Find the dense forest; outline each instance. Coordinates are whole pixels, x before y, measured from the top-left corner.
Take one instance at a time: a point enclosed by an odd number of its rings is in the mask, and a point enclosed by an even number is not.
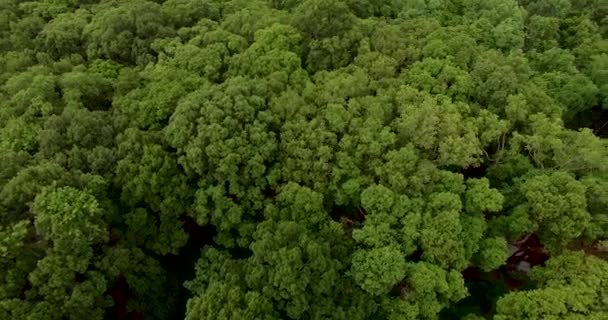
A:
[[[219,320],[326,319],[349,320],[456,319],[476,320],[559,319],[608,319],[608,1],[601,0],[0,0],[0,320],[204,319]]]

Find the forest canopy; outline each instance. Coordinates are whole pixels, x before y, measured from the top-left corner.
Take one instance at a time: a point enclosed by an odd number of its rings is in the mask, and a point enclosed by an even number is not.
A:
[[[24,320],[181,319],[241,320],[304,319],[370,320],[433,319],[608,319],[608,3],[602,0],[0,0],[0,319]]]

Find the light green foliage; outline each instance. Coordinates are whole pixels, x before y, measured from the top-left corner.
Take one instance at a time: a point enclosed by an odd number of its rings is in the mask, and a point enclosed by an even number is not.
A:
[[[221,27],[233,34],[238,35],[246,39],[250,45],[254,41],[255,33],[259,30],[271,27],[273,24],[287,21],[286,12],[271,9],[268,5],[267,1],[261,0],[248,1],[238,0],[225,3],[222,12],[223,18],[221,22]]]
[[[45,190],[36,197],[33,208],[36,215],[35,225],[37,233],[44,238],[53,242],[53,249],[60,252],[75,254],[82,253],[85,248],[81,246],[89,246],[107,237],[104,226],[100,223],[103,221],[103,213],[94,197],[88,194],[69,187],[56,190]]]
[[[600,0],[293,0],[0,0],[0,319],[33,320],[88,319],[336,319],[340,320],[465,319],[606,319],[605,262],[601,259],[608,234],[608,149],[605,118],[608,99],[608,8]]]
[[[538,225],[539,231],[542,237],[553,247],[557,244],[564,244],[573,239],[581,235],[589,223],[590,217],[586,209],[585,186],[566,173],[562,172],[556,172],[549,175],[544,175],[536,176],[526,180],[521,187],[521,191],[527,201],[526,203],[531,220]]]
[[[467,265],[464,259],[464,248],[460,237],[463,232],[463,227],[459,218],[459,213],[461,205],[456,195],[449,193],[439,193],[431,196],[427,208],[428,212],[424,215],[420,241],[421,247],[424,251],[423,256],[424,259],[447,269],[451,267],[462,269]]]
[[[449,61],[433,59],[425,59],[420,62],[414,63],[411,68],[407,77],[408,84],[414,86],[418,89],[429,92],[432,94],[442,94],[456,100],[464,100],[470,96],[473,84],[469,74],[463,70],[453,65]]]
[[[476,131],[468,118],[470,110],[466,104],[460,103],[453,103],[441,96],[437,98],[407,88],[398,93],[399,103],[397,110],[400,116],[393,121],[399,142],[403,144],[411,143],[417,148],[426,152],[430,160],[434,160],[439,165],[455,165],[465,167],[478,163],[477,157],[481,154],[479,142]]]
[[[34,199],[39,192],[41,192],[44,187],[49,186],[54,183],[61,184],[71,180],[70,177],[63,168],[56,164],[48,162],[45,162],[38,165],[25,168],[21,170],[15,175],[5,184],[0,192],[2,196],[2,206],[4,210],[9,211],[13,210],[20,213],[26,210],[26,209]],[[7,215],[2,217],[10,219],[11,215]]]
[[[374,295],[382,295],[388,293],[394,285],[404,278],[406,270],[406,263],[403,254],[396,248],[389,246],[384,247],[357,251],[353,256],[353,267],[352,271],[354,280],[366,291]]]
[[[400,293],[404,295],[405,301],[393,301],[388,309],[388,317],[398,319],[397,314],[414,316],[417,313],[416,317],[423,319],[435,319],[440,311],[452,301],[457,301],[464,298],[467,294],[467,290],[459,273],[455,271],[451,271],[447,272],[439,267],[425,262],[408,263],[407,280],[408,286]]]
[[[29,293],[23,301],[10,296],[3,296],[0,310],[11,315],[11,319],[24,319],[37,318],[40,312],[49,314],[51,318],[78,319],[84,317],[95,319],[103,319],[104,309],[110,305],[108,299],[103,296],[107,286],[106,280],[100,272],[93,270],[89,267],[94,257],[93,246],[108,240],[104,220],[104,212],[95,198],[90,193],[69,187],[51,187],[45,189],[36,197],[32,209],[35,215],[34,227],[41,240],[36,246],[47,245],[45,256],[33,265],[28,265],[28,255],[17,259],[16,269],[20,269],[25,267],[31,270],[27,279],[31,287]],[[15,225],[14,232],[24,232],[26,225],[21,222]],[[14,281],[16,275],[13,270],[5,280]],[[31,250],[37,251],[42,249],[33,247],[19,249],[27,252]],[[6,281],[3,285],[3,291],[8,289]],[[18,234],[14,233],[10,237],[14,239]]]
[[[145,84],[141,87],[131,91],[126,95],[115,102],[117,109],[124,113],[133,121],[132,125],[143,128],[152,128],[156,129],[160,126],[159,123],[165,125],[170,116],[175,112],[176,105],[180,98],[195,90],[203,81],[198,77],[190,73],[180,69],[169,67],[158,67],[148,69],[141,73],[142,79]]]
[[[186,285],[199,294],[188,302],[188,317],[193,319],[204,316],[245,318],[276,319],[280,312],[293,319],[330,317],[338,319],[363,319],[370,309],[370,301],[364,303],[364,294],[358,289],[352,288],[353,284],[345,275],[347,265],[342,260],[348,252],[348,246],[342,237],[341,227],[337,223],[328,221],[322,210],[322,197],[310,189],[289,183],[278,196],[276,204],[269,204],[265,210],[266,220],[257,225],[250,248],[253,256],[245,259],[231,259],[229,254],[213,249],[206,250],[197,265],[197,278]]]
[[[381,313],[390,318],[402,314],[417,315],[424,318],[433,318],[449,301],[462,299],[465,294],[462,276],[455,270],[463,270],[469,262],[476,261],[481,267],[491,269],[502,265],[508,256],[505,239],[488,239],[479,244],[486,230],[486,223],[480,215],[481,209],[472,210],[473,216],[463,215],[463,205],[458,194],[462,192],[465,198],[472,199],[480,192],[486,192],[498,200],[485,209],[500,210],[502,197],[496,190],[492,190],[481,180],[472,180],[471,185],[476,186],[465,192],[462,178],[450,177],[455,180],[450,184],[446,183],[444,192],[432,193],[426,200],[398,195],[381,185],[368,188],[361,194],[361,202],[368,214],[363,228],[353,231],[353,237],[364,247],[353,254],[352,270],[355,281],[365,290],[375,295],[380,295],[397,289],[411,302],[405,303],[386,300],[381,301],[382,309]],[[439,289],[425,289],[425,285],[434,286],[421,279],[427,276],[427,272],[437,272],[439,279],[446,277],[448,284],[437,282],[437,286],[446,286],[443,297],[434,297],[425,291]],[[410,274],[405,267],[409,255],[420,249],[424,262],[415,265]],[[431,271],[422,266],[432,266]]]
[[[586,186],[586,193],[587,209],[591,216],[591,222],[586,232],[590,238],[602,238],[606,235],[608,223],[608,216],[606,213],[606,208],[608,208],[608,186],[606,180],[604,179],[593,177],[585,177],[580,181]]]
[[[574,172],[578,174],[602,173],[607,171],[606,162],[601,160],[608,153],[607,143],[593,134],[589,129],[583,129],[578,132],[564,130],[559,119],[549,118],[541,114],[529,116],[529,132],[524,134],[514,133],[511,153],[525,151],[537,167],[541,168],[562,169]]]
[[[501,210],[504,198],[502,194],[495,189],[491,189],[489,186],[489,180],[485,178],[480,179],[469,179],[467,182],[467,190],[465,194],[465,208],[467,212],[473,214],[485,212],[497,212]]]
[[[232,57],[230,68],[227,73],[228,77],[244,76],[254,78],[265,78],[270,90],[277,93],[285,90],[291,85],[301,85],[298,83],[307,77],[301,67],[301,61],[298,54],[299,49],[298,47],[301,37],[297,30],[290,26],[278,24],[271,25],[271,27],[259,30],[255,34],[255,42],[245,51]]]
[[[17,252],[22,246],[22,242],[27,234],[28,221],[23,220],[19,222],[12,226],[8,228],[2,228],[0,237],[2,245],[0,248],[0,256],[3,260],[14,256]]]
[[[532,276],[538,284],[536,289],[511,293],[500,299],[497,304],[497,315],[495,319],[601,319],[608,315],[604,301],[606,294],[608,267],[606,261],[594,257],[586,256],[579,252],[570,252],[551,258],[545,267],[534,269]]]
[[[464,16],[466,20],[470,21],[475,27],[479,28],[483,35],[483,41],[489,48],[501,49],[508,52],[522,47],[524,40],[524,25],[525,9],[519,6],[515,0],[493,0],[489,1],[475,0],[466,0],[461,2],[464,4]]]
[[[252,319],[279,319],[278,313],[272,310],[271,302],[256,293],[248,294],[242,291],[241,287],[244,283],[243,275],[239,272],[245,267],[243,262],[230,259],[230,255],[226,252],[221,252],[212,248],[203,252],[203,256],[198,261],[196,267],[197,276],[195,280],[186,283],[186,287],[198,293],[198,296],[188,301],[188,311],[185,319],[198,319],[204,317],[223,319],[245,319],[247,315]],[[232,276],[226,277],[226,273]]]
[[[402,5],[401,11],[399,14],[400,17],[410,18],[417,17],[425,17],[438,15],[447,6],[446,2],[439,1],[433,0],[413,0],[407,1]]]
[[[479,53],[480,49],[476,42],[477,33],[469,32],[466,27],[460,26],[439,28],[428,36],[426,43],[422,49],[422,54],[426,57],[439,59],[452,58],[450,62],[465,70],[471,67],[475,58]]]
[[[504,238],[500,238],[487,238],[482,241],[479,245],[480,248],[477,254],[476,258],[480,266],[484,270],[489,271],[497,268],[505,263],[510,254],[507,247],[507,243]]]

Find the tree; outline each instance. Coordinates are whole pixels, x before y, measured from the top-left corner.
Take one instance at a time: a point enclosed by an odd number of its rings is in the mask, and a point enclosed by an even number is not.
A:
[[[115,104],[115,109],[126,115],[129,119],[133,119],[132,127],[159,129],[166,125],[170,117],[174,112],[177,104],[180,98],[195,90],[203,81],[196,75],[190,72],[170,66],[163,66],[159,65],[155,67],[151,67],[140,73],[143,85],[133,90],[116,100]]]
[[[192,26],[201,19],[206,18],[214,20],[220,20],[220,9],[221,7],[219,1],[210,0],[208,1],[200,1],[174,0],[170,0],[162,3],[163,10],[167,15],[176,27],[183,27]]]
[[[556,172],[549,175],[543,175],[532,177],[524,182],[521,188],[523,194],[527,201],[526,205],[532,221],[538,224],[539,232],[548,245],[554,247],[559,244],[563,245],[569,241],[579,236],[588,225],[590,218],[589,214],[586,210],[585,188],[583,184],[576,180],[566,173],[562,172]]]
[[[65,55],[74,54],[78,54],[85,55],[85,47],[83,33],[84,29],[90,21],[90,13],[85,10],[77,10],[79,11],[64,13],[59,15],[50,21],[41,31],[36,38],[40,44],[41,50],[47,53],[54,58],[59,58]]]
[[[129,208],[137,212],[126,216],[132,218],[130,227],[142,230],[150,230],[151,239],[146,239],[145,247],[161,254],[174,253],[187,242],[187,237],[179,222],[179,217],[186,213],[187,201],[193,197],[193,190],[186,185],[187,178],[180,172],[175,157],[163,150],[163,146],[158,143],[158,135],[153,135],[133,129],[127,129],[121,139],[118,151],[119,160],[116,167],[115,183],[121,186],[120,200]]]
[[[582,317],[592,319],[601,319],[608,314],[604,305],[600,301],[605,294],[606,275],[608,271],[608,264],[603,260],[577,252],[567,252],[550,259],[545,267],[534,268],[532,275],[537,284],[537,288],[519,292],[509,293],[498,301],[496,319],[544,319],[549,318],[578,319]]]
[[[399,282],[405,277],[406,269],[406,264],[404,256],[398,248],[387,246],[383,247],[366,250],[358,250],[353,256],[353,275],[354,281],[365,290],[371,294],[376,295],[382,295],[387,293]]]
[[[154,39],[170,36],[173,30],[167,26],[168,19],[163,12],[161,6],[153,2],[142,0],[119,4],[112,2],[96,7],[92,21],[84,28],[84,33],[87,44],[87,53],[90,58],[102,58],[111,59],[123,63],[144,65],[154,60],[154,56],[151,54],[150,45]]]
[[[306,318],[319,319],[326,317],[341,319],[364,319],[372,309],[373,303],[358,289],[354,288],[346,273],[343,257],[348,254],[348,245],[342,236],[342,229],[336,222],[329,221],[322,207],[322,196],[309,189],[292,183],[285,186],[277,197],[276,202],[265,207],[265,220],[257,225],[250,248],[252,256],[242,259],[231,258],[229,253],[210,248],[204,250],[203,256],[197,264],[197,278],[186,285],[197,295],[188,302],[187,318],[214,317],[256,318],[275,319],[281,316],[296,319]]]
[[[45,314],[56,319],[62,318],[77,319],[85,316],[94,319],[103,319],[105,307],[109,306],[109,300],[103,296],[106,289],[106,282],[102,274],[88,267],[94,258],[93,245],[107,241],[107,228],[104,224],[104,212],[95,198],[89,193],[69,187],[53,187],[44,189],[36,198],[32,209],[35,215],[34,227],[37,235],[47,242],[47,247],[43,258],[38,260],[29,273],[27,280],[30,286],[24,298],[5,296],[2,301],[2,312],[14,319],[39,318]],[[23,230],[24,225],[21,221],[15,227],[15,231]],[[13,233],[13,237],[19,233]]]
[[[607,8],[601,0],[134,0],[0,0],[0,319],[271,319],[480,319],[559,319],[606,319],[603,260],[608,232],[608,149],[605,119],[608,85]]]

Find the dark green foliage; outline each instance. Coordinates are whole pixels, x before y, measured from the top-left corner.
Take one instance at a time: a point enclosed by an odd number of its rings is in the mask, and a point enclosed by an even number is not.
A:
[[[317,319],[604,319],[608,317],[606,244],[608,239],[608,145],[605,140],[608,100],[608,8],[602,0],[200,0],[52,0],[38,1],[0,0],[0,319]]]
[[[168,26],[168,19],[159,4],[144,0],[140,1],[118,2],[108,2],[93,8],[93,16],[90,23],[84,28],[84,36],[87,42],[87,55],[91,58],[104,58],[127,64],[145,64],[154,60],[150,48],[150,44],[154,39],[168,36],[175,32]]]

